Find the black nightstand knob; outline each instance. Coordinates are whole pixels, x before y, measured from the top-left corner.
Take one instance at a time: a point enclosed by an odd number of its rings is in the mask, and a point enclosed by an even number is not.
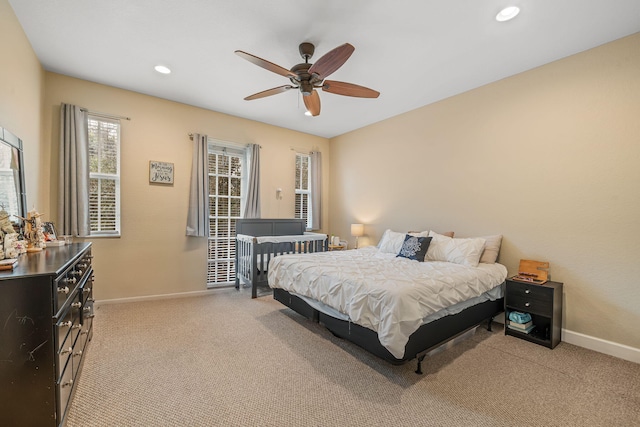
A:
[[[530,292],[529,288],[528,290],[527,288],[525,291],[525,294],[529,294]]]
[[[525,307],[529,307],[530,305],[529,301],[528,303],[527,301],[525,304]]]

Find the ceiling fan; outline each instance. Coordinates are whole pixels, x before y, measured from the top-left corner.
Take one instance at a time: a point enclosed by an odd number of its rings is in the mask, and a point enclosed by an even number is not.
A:
[[[337,47],[325,54],[314,64],[309,63],[309,59],[314,55],[315,47],[312,43],[304,42],[299,45],[299,53],[305,62],[293,66],[290,70],[258,57],[240,50],[235,50],[236,54],[252,63],[289,79],[293,85],[285,85],[262,91],[246,97],[245,100],[253,100],[277,94],[293,89],[299,89],[303,96],[304,104],[312,116],[318,116],[320,112],[320,99],[316,88],[327,92],[347,96],[367,98],[377,98],[380,93],[374,90],[355,84],[325,79],[343,65],[349,58],[355,49],[351,44],[347,43]]]

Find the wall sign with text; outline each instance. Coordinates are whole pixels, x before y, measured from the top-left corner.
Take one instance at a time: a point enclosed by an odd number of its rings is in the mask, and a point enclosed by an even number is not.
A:
[[[149,161],[149,183],[166,184],[173,184],[174,180],[174,163],[170,163],[157,161]]]

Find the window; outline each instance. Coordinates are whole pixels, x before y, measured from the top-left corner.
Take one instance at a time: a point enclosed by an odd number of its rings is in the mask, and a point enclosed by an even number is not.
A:
[[[89,170],[89,211],[91,236],[120,236],[120,124],[119,120],[105,118],[88,114]]]
[[[296,154],[296,167],[295,190],[295,218],[306,219],[307,229],[311,229],[311,205],[310,170],[311,156],[306,154]]]
[[[210,235],[208,241],[208,258],[207,287],[225,286],[235,283],[235,250],[236,220],[242,217],[244,205],[245,190],[246,149],[242,147],[229,147],[210,142],[208,150],[209,202]]]

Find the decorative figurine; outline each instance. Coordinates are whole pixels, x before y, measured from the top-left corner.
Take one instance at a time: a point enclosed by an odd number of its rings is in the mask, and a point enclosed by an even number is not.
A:
[[[36,212],[35,208],[27,213],[27,218],[22,218],[25,222],[25,237],[28,243],[27,252],[34,252],[41,251],[45,246],[45,237],[42,228],[42,220],[39,218],[45,214]]]

